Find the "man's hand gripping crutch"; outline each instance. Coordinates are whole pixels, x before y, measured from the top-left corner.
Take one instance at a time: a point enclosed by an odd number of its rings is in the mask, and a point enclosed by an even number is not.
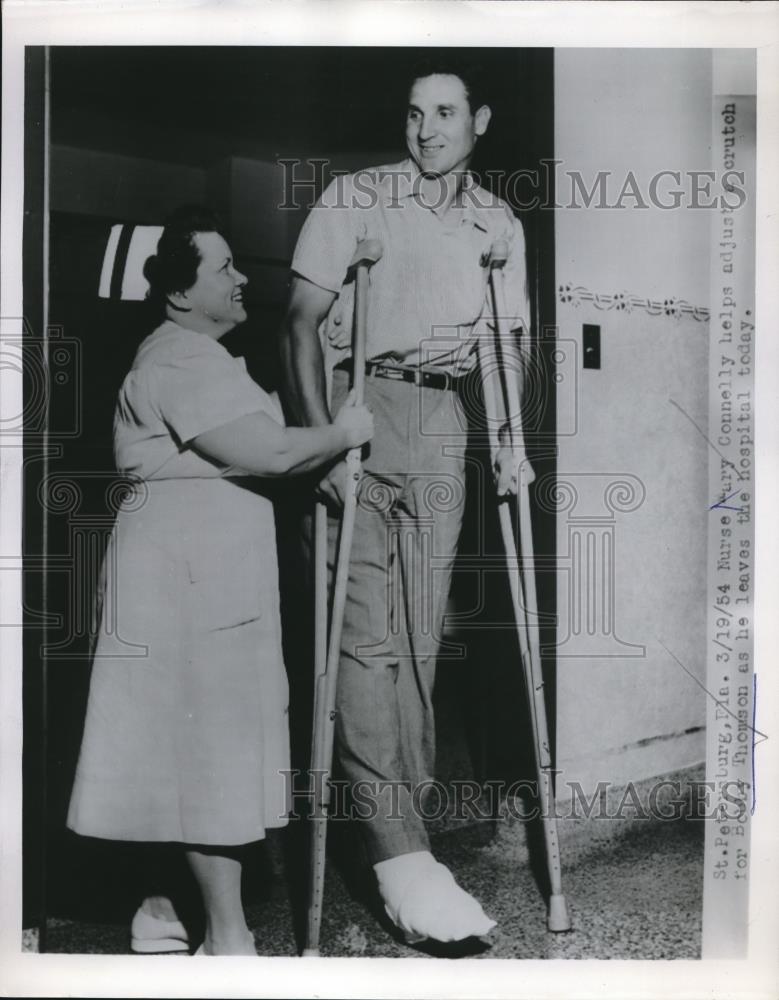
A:
[[[513,332],[505,329],[506,308],[503,269],[508,257],[508,246],[505,240],[496,240],[490,249],[489,270],[491,309],[494,322],[494,334],[491,344],[486,324],[479,342],[479,360],[492,461],[498,477],[498,504],[501,533],[507,560],[511,594],[528,699],[538,780],[538,789],[551,891],[547,923],[550,931],[568,931],[571,926],[566,900],[561,888],[561,870],[551,771],[552,766],[539,649],[536,588],[533,561],[532,528],[528,487],[534,477],[526,455],[522,422],[519,383],[521,372],[519,350]],[[516,490],[519,536],[514,533],[509,497]],[[499,432],[497,390],[502,392],[506,420]],[[517,561],[521,572],[514,572]]]
[[[315,511],[315,684],[314,723],[311,757],[311,776],[313,784],[313,804],[306,941],[303,956],[318,957],[322,913],[326,858],[327,818],[331,795],[329,781],[332,768],[338,671],[351,546],[357,505],[357,491],[361,474],[361,448],[350,449],[346,457],[347,479],[336,564],[328,640],[327,589],[327,513],[324,503],[317,503]],[[355,274],[355,316],[353,330],[352,359],[354,404],[359,405],[363,403],[368,305],[368,269],[382,257],[382,246],[377,240],[365,239],[359,243],[350,265]]]

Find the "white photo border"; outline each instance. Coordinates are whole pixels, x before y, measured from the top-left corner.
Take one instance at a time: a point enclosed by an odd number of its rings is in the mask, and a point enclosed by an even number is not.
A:
[[[761,797],[753,822],[749,958],[739,962],[700,961],[646,962],[459,960],[456,964],[433,959],[226,959],[189,966],[176,958],[21,954],[21,635],[18,629],[0,628],[0,790],[4,812],[0,827],[0,994],[22,996],[300,996],[605,997],[775,997],[777,988],[777,819],[778,686],[773,661],[779,644],[776,583],[779,431],[776,409],[779,342],[773,331],[779,312],[779,190],[779,7],[776,3],[524,2],[437,0],[317,3],[270,0],[219,2],[123,2],[108,0],[4,0],[3,11],[2,275],[0,317],[22,317],[22,273],[24,81],[24,45],[425,45],[503,45],[508,37],[520,46],[753,48],[757,50],[758,104],[756,449],[757,533],[755,662],[761,690],[757,727],[769,737],[758,749]],[[5,449],[2,456],[1,553],[21,551],[21,449]],[[21,581],[0,573],[0,616],[21,604]],[[2,392],[10,409],[21,401],[21,380],[3,374]]]

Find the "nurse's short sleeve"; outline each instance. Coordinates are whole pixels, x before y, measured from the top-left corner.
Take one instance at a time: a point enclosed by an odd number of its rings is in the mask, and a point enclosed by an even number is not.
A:
[[[233,358],[225,349],[215,345],[206,345],[207,350],[194,343],[190,348],[161,359],[153,366],[151,387],[154,405],[162,419],[182,445],[205,432],[224,425],[249,414],[262,411],[275,416],[271,400],[249,376],[242,360]]]
[[[359,209],[354,207],[355,201],[352,177],[347,175],[335,178],[323,193],[307,217],[300,233],[291,265],[293,271],[322,288],[338,293],[342,286],[357,243],[359,224]]]

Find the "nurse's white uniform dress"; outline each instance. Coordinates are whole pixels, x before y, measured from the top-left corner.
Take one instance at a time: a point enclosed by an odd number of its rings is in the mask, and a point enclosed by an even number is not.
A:
[[[197,435],[259,410],[284,423],[278,405],[248,376],[244,362],[233,358],[217,341],[167,321],[142,343],[119,395],[113,430],[118,471],[138,478],[138,484],[121,505],[103,566],[100,616],[84,734],[67,823],[78,834],[119,840],[177,842],[208,845],[237,845],[263,838],[266,829],[286,825],[289,806],[288,686],[282,656],[274,514],[271,502],[262,492],[262,479],[240,477],[187,446]]]

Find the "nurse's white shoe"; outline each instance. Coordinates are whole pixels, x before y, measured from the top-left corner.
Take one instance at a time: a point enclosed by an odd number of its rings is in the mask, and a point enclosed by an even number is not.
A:
[[[131,928],[131,951],[137,954],[153,954],[189,950],[189,941],[186,929],[178,919],[170,920],[154,916],[139,908],[133,918]]]
[[[478,901],[459,886],[446,866],[435,861],[430,852],[421,851],[402,855],[378,863],[373,866],[377,877],[379,890],[389,917],[404,934],[408,943],[417,943],[428,938],[443,942],[459,941],[469,937],[485,935],[498,924],[487,916]]]

